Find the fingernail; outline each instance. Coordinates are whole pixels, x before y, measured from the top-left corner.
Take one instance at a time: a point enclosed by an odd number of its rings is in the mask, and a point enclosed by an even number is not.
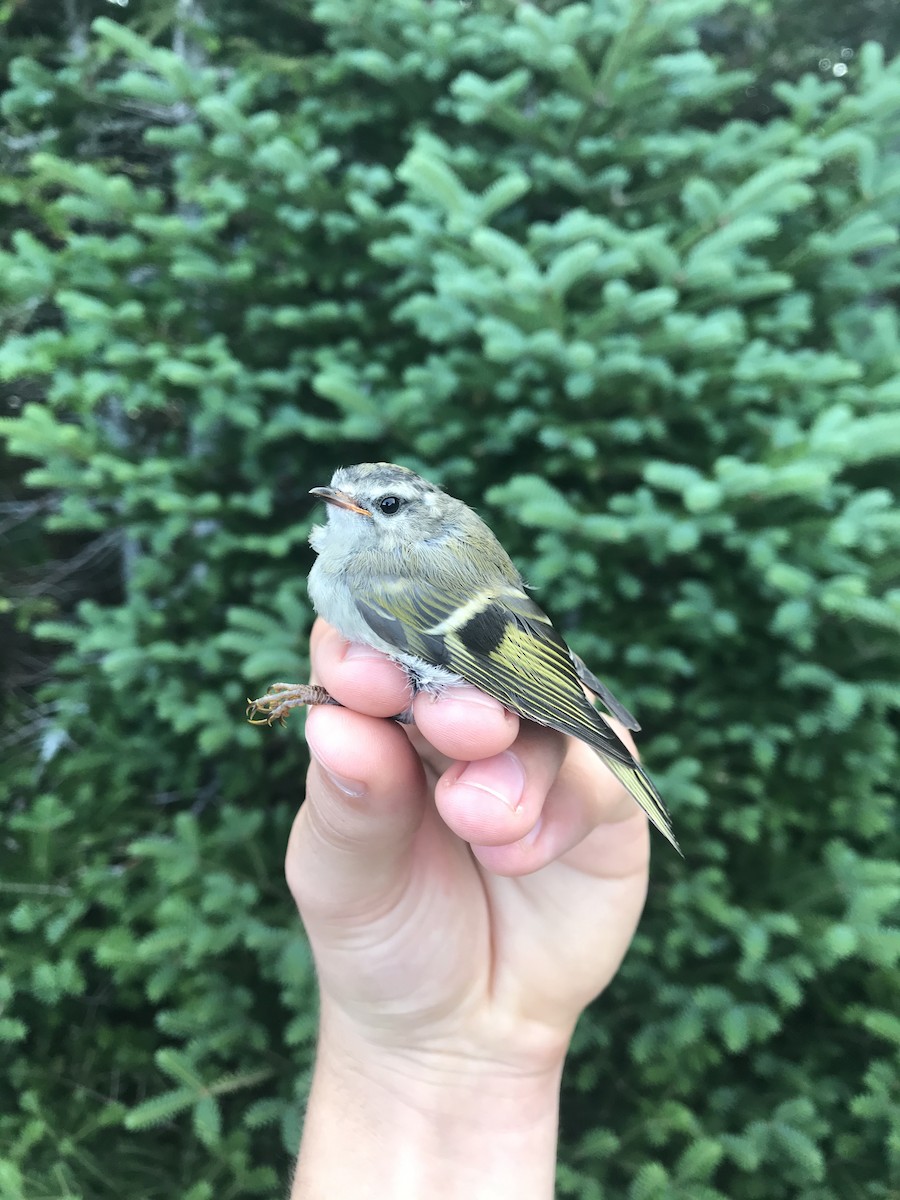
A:
[[[364,782],[346,777],[335,772],[324,763],[315,745],[314,737],[310,736],[309,724],[307,723],[306,737],[309,748],[312,755],[326,780],[338,790],[349,797],[359,798],[367,792],[367,786]]]
[[[513,716],[500,702],[474,687],[469,685],[453,685],[442,692],[435,694],[433,698],[445,702],[457,702],[467,704],[473,704],[499,712],[509,719]]]
[[[514,812],[518,809],[524,792],[526,779],[524,768],[515,754],[509,750],[491,758],[469,763],[453,786],[465,786],[492,796]]]
[[[346,777],[335,772],[325,765],[314,752],[313,756],[322,773],[323,777],[338,790],[349,797],[357,798],[363,796],[367,790],[367,786],[364,782]]]
[[[384,655],[370,646],[365,644],[349,642],[346,646],[343,656],[343,660],[358,659],[384,659]]]
[[[338,790],[349,797],[358,798],[364,795],[367,790],[366,785],[362,782],[339,775],[320,764],[323,776]]]

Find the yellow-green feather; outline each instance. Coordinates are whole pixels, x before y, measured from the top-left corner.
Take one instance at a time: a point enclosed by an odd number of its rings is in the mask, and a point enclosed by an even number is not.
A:
[[[378,591],[357,597],[358,610],[382,638],[403,652],[445,668],[487,693],[521,716],[583,740],[597,752],[667,840],[679,850],[666,810],[654,785],[625,746],[585,696],[571,652],[541,609],[521,590],[504,582],[475,591],[441,581],[440,585],[400,578],[383,582]],[[473,651],[468,644],[481,617],[490,614],[496,632],[501,612],[503,624],[502,633],[490,649]]]

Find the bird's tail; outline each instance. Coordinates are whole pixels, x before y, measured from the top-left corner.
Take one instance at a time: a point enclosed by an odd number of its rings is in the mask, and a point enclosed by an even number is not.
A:
[[[646,813],[652,823],[670,843],[678,853],[682,853],[673,832],[670,819],[660,796],[652,781],[639,765],[627,764],[600,751],[605,763]]]

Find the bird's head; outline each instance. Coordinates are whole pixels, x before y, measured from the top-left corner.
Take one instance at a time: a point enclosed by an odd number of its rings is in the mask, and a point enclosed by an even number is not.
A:
[[[464,506],[431,483],[406,468],[388,463],[364,463],[336,470],[329,485],[312,488],[310,494],[324,501],[328,507],[328,524],[313,531],[312,545],[320,552],[334,545],[344,550],[374,548],[398,551],[440,538],[452,531]]]

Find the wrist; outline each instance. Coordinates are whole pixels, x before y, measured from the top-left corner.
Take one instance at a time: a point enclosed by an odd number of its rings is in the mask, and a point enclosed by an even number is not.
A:
[[[294,1192],[308,1200],[347,1194],[361,1200],[368,1196],[382,1200],[413,1200],[425,1194],[437,1200],[507,1200],[548,1200],[553,1194],[562,1054],[544,1061],[514,1062],[443,1048],[405,1050],[365,1044],[324,1018]]]

